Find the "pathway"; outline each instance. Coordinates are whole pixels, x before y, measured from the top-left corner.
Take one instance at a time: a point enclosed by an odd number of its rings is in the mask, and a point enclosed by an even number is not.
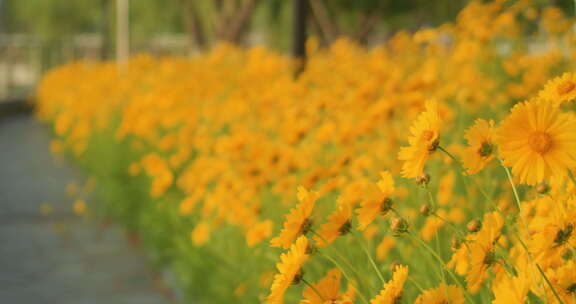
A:
[[[0,118],[0,303],[39,304],[155,304],[171,303],[162,293],[141,252],[131,247],[118,229],[104,228],[72,214],[72,199],[65,196],[64,189],[69,182],[78,178],[72,169],[53,160],[49,152],[49,131],[28,115],[21,114]],[[41,215],[39,206],[43,203],[50,203],[53,208],[53,216]]]

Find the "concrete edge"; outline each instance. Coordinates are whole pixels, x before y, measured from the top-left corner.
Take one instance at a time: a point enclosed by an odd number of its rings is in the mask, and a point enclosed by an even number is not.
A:
[[[22,98],[12,98],[4,101],[0,101],[0,119],[2,119],[10,116],[19,115],[28,115],[33,113],[33,105],[28,99]]]

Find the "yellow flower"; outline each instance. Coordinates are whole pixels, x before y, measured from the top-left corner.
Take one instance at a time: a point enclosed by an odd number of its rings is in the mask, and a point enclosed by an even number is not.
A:
[[[81,199],[74,201],[74,205],[73,208],[76,215],[83,215],[86,211],[86,204],[84,200],[79,200]]]
[[[376,255],[379,260],[384,260],[391,248],[392,249],[396,243],[396,238],[389,236],[385,236],[382,240],[377,247],[376,251]]]
[[[446,218],[446,210],[440,209],[436,211],[442,219],[434,216],[428,216],[424,224],[421,229],[420,234],[421,238],[426,241],[430,240],[437,234],[439,229],[443,227],[446,224],[443,219]]]
[[[370,304],[391,304],[398,303],[402,295],[404,283],[407,278],[408,274],[408,266],[399,265],[395,267],[392,280],[386,283],[378,296],[371,300]]]
[[[564,197],[554,198],[546,201],[552,203],[553,210],[548,214],[544,214],[536,220],[534,226],[536,231],[533,237],[534,248],[536,252],[543,257],[548,258],[557,254],[561,254],[565,250],[569,250],[576,247],[576,216],[576,198],[571,198],[564,202]],[[542,205],[545,202],[541,201]]]
[[[179,213],[182,215],[187,215],[191,214],[196,204],[197,200],[195,197],[189,196],[188,196],[180,203],[179,208]]]
[[[202,221],[194,228],[191,234],[191,238],[193,242],[196,246],[201,246],[207,243],[210,237],[210,233],[211,231],[210,227],[208,223],[204,221]]]
[[[440,286],[434,289],[430,289],[425,291],[420,295],[417,298],[413,304],[442,304],[446,303],[455,304],[461,304],[465,302],[463,291],[458,287],[454,285],[447,285],[443,283]]]
[[[385,215],[391,210],[393,203],[391,196],[395,191],[394,181],[389,171],[384,171],[380,173],[382,178],[378,181],[377,185],[380,191],[379,195],[364,194],[368,197],[362,201],[361,206],[357,211],[358,215],[359,226],[358,229],[363,230],[380,214]]]
[[[501,280],[493,284],[492,289],[495,297],[491,304],[494,304],[525,303],[526,301],[527,295],[530,288],[530,284],[527,278],[527,274],[523,275],[520,275],[516,277],[510,277],[506,276]]]
[[[439,132],[442,121],[439,114],[437,101],[428,101],[426,104],[426,111],[420,114],[410,129],[411,136],[408,138],[409,146],[402,147],[398,155],[398,159],[404,161],[402,168],[402,175],[406,178],[416,178],[423,174],[424,167],[432,152],[436,150],[439,144]]]
[[[576,263],[571,259],[556,269],[551,269],[546,273],[547,277],[550,281],[554,289],[558,294],[564,303],[574,303],[576,295]],[[546,303],[558,303],[553,293],[547,288],[547,294],[545,300]]]
[[[290,249],[287,253],[283,253],[280,257],[280,261],[276,266],[279,273],[275,275],[271,287],[271,292],[267,299],[267,304],[279,303],[283,303],[284,294],[290,285],[298,284],[302,278],[303,273],[301,268],[308,258],[309,257],[308,252],[309,240],[304,236],[300,236],[290,248]]]
[[[250,247],[252,247],[259,243],[263,240],[271,235],[273,226],[273,222],[270,220],[266,220],[253,225],[246,233],[246,244]]]
[[[296,238],[307,233],[312,225],[312,220],[310,217],[315,205],[317,197],[316,193],[311,193],[303,187],[298,187],[298,196],[299,204],[294,208],[290,212],[287,216],[279,236],[276,237],[271,240],[271,247],[281,247],[285,249],[289,248]]]
[[[496,137],[500,152],[505,165],[512,167],[512,172],[519,181],[530,185],[534,185],[550,178],[561,178],[565,176],[568,168],[574,168],[576,163],[576,118],[571,114],[561,113],[557,107],[539,100],[533,100],[518,104],[511,110],[511,114],[503,121],[497,131]]]
[[[327,246],[336,240],[337,237],[345,234],[349,232],[351,228],[351,220],[352,212],[350,204],[339,200],[337,204],[337,208],[328,218],[328,222],[321,226],[315,239],[319,248],[322,248]]]
[[[462,158],[463,165],[465,168],[468,174],[475,174],[484,168],[494,157],[495,148],[493,140],[494,126],[494,122],[491,120],[488,122],[482,119],[477,119],[473,126],[466,131],[465,137],[468,143]]]
[[[539,93],[540,97],[549,101],[555,104],[559,104],[566,101],[574,100],[576,97],[576,73],[564,73],[563,75],[548,81],[545,86],[543,90]]]
[[[492,212],[485,215],[482,227],[478,233],[476,240],[468,244],[469,257],[470,261],[470,267],[466,277],[467,286],[469,291],[473,293],[478,291],[488,276],[488,269],[496,263],[496,257],[494,247],[500,236],[500,230],[503,225],[503,220],[499,213],[495,212]]]
[[[304,289],[303,294],[304,299],[300,301],[300,304],[335,304],[352,303],[350,298],[343,298],[346,295],[340,294],[340,284],[342,273],[337,269],[333,269],[328,272],[326,276],[315,284],[312,285],[313,287],[308,286]]]

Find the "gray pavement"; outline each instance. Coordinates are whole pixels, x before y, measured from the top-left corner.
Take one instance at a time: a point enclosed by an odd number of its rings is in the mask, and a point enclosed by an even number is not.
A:
[[[142,253],[128,243],[122,232],[117,228],[101,225],[74,215],[72,211],[73,198],[66,197],[64,189],[69,182],[79,178],[73,170],[62,162],[55,162],[49,152],[49,131],[29,116],[18,115],[0,118],[0,304],[22,303],[45,304],[150,304],[171,303],[161,281],[149,268]],[[54,208],[52,216],[41,215],[39,206],[47,202]]]

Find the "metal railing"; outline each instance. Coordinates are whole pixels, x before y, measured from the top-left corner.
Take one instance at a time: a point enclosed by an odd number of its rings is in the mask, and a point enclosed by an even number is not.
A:
[[[32,36],[20,34],[1,34],[0,39],[0,103],[9,101],[26,99],[34,94],[35,87],[45,72],[52,68],[72,61],[83,60],[100,60],[104,58],[112,58],[112,51],[105,51],[105,47],[101,36],[97,34],[88,34],[76,35],[65,41],[46,43]],[[144,52],[159,55],[182,55],[190,53],[190,47],[188,39],[185,35],[170,34],[172,35],[159,36],[147,41],[135,44],[133,48],[132,54]]]

